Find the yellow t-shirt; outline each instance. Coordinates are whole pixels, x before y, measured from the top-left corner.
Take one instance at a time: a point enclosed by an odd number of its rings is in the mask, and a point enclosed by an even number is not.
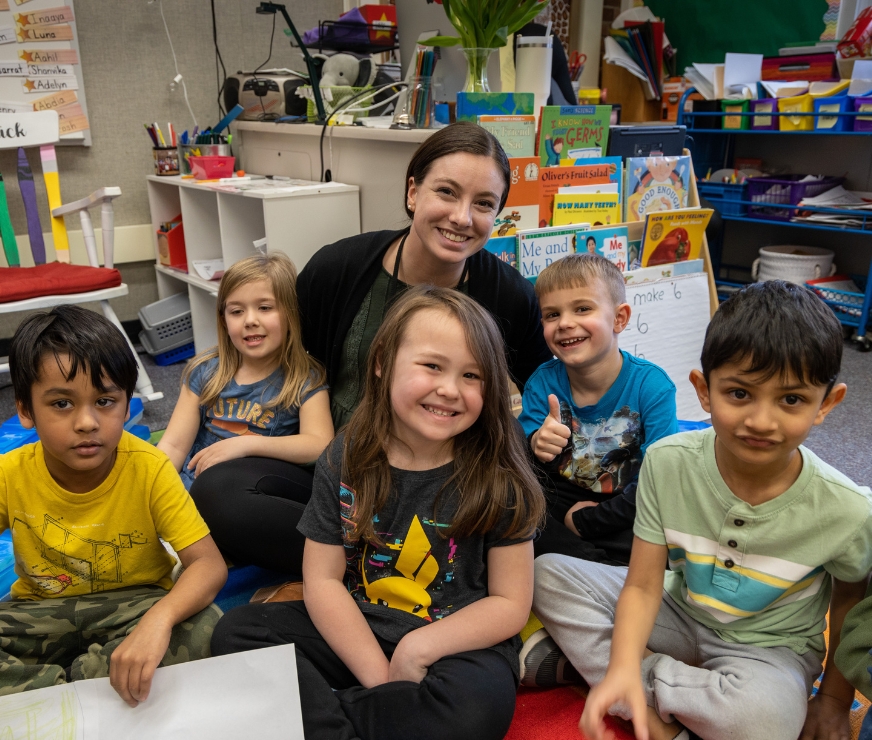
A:
[[[125,432],[119,443],[115,464],[105,481],[94,490],[83,494],[68,492],[57,484],[46,468],[41,441],[0,456],[0,531],[11,528],[17,578],[10,592],[14,599],[39,599],[74,596],[139,585],[157,585],[168,590],[173,586],[170,577],[174,562],[158,538],[164,539],[178,552],[208,535],[209,531],[167,456],[155,447]]]

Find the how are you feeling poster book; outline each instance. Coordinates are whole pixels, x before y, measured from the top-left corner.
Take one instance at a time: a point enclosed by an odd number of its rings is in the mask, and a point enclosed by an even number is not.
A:
[[[622,203],[622,162],[620,157],[594,157],[579,165],[542,168],[539,173],[539,214],[538,227],[542,228],[553,224],[554,198],[559,192],[565,192],[566,188],[615,185],[619,203]],[[620,217],[613,222],[622,221]],[[596,192],[596,188],[589,192]]]
[[[557,260],[575,252],[586,227],[549,227],[519,232],[517,236],[517,245],[518,253],[517,266],[523,277],[534,282],[543,269]]]
[[[536,118],[532,116],[479,115],[478,124],[487,130],[497,138],[509,158],[524,157],[533,157],[535,152]]]
[[[647,213],[642,245],[641,265],[646,267],[692,260],[699,258],[706,227],[713,213],[712,209],[691,208],[660,213]]]
[[[574,160],[605,156],[607,148],[611,110],[611,106],[542,106],[541,111],[539,134],[539,149],[540,163],[542,167],[556,167],[560,165],[560,160],[566,158]]]
[[[538,157],[529,157],[509,158],[511,185],[505,205],[495,220],[491,237],[502,237],[513,236],[520,230],[534,229],[539,225],[540,209],[540,170]]]
[[[628,157],[626,161],[626,221],[643,221],[647,213],[687,208],[691,174],[691,159],[689,155],[671,156]]]

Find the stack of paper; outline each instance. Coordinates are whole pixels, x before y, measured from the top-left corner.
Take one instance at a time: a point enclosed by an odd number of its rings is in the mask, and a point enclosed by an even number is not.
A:
[[[768,97],[775,98],[781,98],[798,96],[807,92],[810,84],[806,81],[791,81],[787,82],[775,81],[761,81],[760,84]]]
[[[718,100],[724,98],[724,80],[725,64],[713,64],[695,63],[685,69],[684,75],[702,96],[707,100]]]
[[[798,210],[796,216],[791,220],[831,224],[848,228],[865,228],[872,227],[872,193],[857,191],[849,191],[840,185],[817,196],[805,198],[799,203],[800,207],[827,209],[827,212],[806,211]]]
[[[755,54],[727,53],[725,59],[723,82],[725,98],[734,100],[751,99],[757,99],[757,82],[761,80],[762,72],[763,54]]]

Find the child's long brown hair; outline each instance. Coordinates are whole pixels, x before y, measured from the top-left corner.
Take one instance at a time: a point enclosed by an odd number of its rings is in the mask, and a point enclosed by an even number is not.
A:
[[[343,456],[343,479],[355,492],[352,538],[379,543],[373,524],[373,516],[384,507],[394,488],[386,451],[392,434],[391,392],[395,359],[412,317],[420,311],[437,311],[456,318],[463,328],[466,342],[480,369],[483,382],[483,407],[478,419],[466,430],[454,438],[454,471],[444,489],[455,488],[459,499],[458,511],[444,536],[461,537],[483,534],[493,529],[510,510],[512,518],[504,537],[529,537],[541,523],[545,508],[543,494],[529,463],[523,434],[511,413],[504,342],[494,320],[487,311],[462,293],[449,289],[421,286],[407,291],[390,309],[373,341],[368,359],[363,397],[345,429]]]
[[[218,357],[218,368],[202,388],[200,395],[200,405],[211,407],[239,369],[242,358],[229,336],[224,315],[228,298],[235,290],[248,283],[268,279],[276,299],[276,308],[281,312],[288,330],[283,340],[280,355],[280,364],[283,374],[282,388],[274,398],[261,404],[265,408],[287,408],[299,404],[304,383],[311,379],[311,389],[325,383],[325,373],[319,362],[307,354],[302,345],[299,311],[296,288],[296,270],[292,262],[283,252],[273,252],[265,255],[256,254],[236,262],[225,273],[220,282],[217,299],[218,345],[202,353],[191,361],[181,380],[186,384],[194,368],[214,358]]]

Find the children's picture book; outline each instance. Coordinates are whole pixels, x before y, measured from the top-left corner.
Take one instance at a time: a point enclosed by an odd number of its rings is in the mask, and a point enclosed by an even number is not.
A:
[[[628,269],[628,229],[624,226],[616,226],[611,228],[593,228],[582,235],[582,241],[577,251],[585,250],[589,253],[598,255],[610,260],[623,272]]]
[[[578,159],[604,156],[607,147],[611,110],[611,106],[543,106],[541,110],[539,134],[539,153],[541,167],[554,167],[559,166],[561,158]]]
[[[570,194],[559,193],[554,196],[554,211],[552,225],[557,226],[576,224],[588,224],[592,227],[596,226],[616,224],[621,222],[619,196],[615,193],[606,193]]]
[[[643,221],[647,213],[687,208],[691,173],[691,159],[689,155],[673,157],[628,157],[626,161],[627,180],[626,197],[626,221]]]
[[[497,138],[509,158],[516,157],[531,157],[535,155],[536,117],[531,116],[480,115],[477,122]]]
[[[489,115],[528,116],[534,114],[534,94],[526,92],[474,92],[457,92],[456,117],[458,121],[464,120],[476,123],[480,115]]]
[[[544,268],[559,259],[575,252],[583,229],[562,227],[551,227],[518,232],[518,268],[522,275],[533,282]]]
[[[680,262],[699,258],[705,229],[714,210],[692,208],[660,213],[647,213],[643,238],[641,259],[642,267],[646,267]]]
[[[492,237],[484,244],[484,249],[490,252],[496,256],[501,260],[511,265],[512,267],[517,268],[517,236],[505,236],[503,237]]]
[[[618,201],[621,202],[622,179],[621,174],[621,157],[597,157],[577,166],[541,168],[539,176],[539,216],[538,227],[543,228],[552,225],[554,197],[562,187],[597,185],[616,183],[618,187]]]
[[[540,200],[539,188],[540,168],[537,156],[520,158],[509,158],[511,181],[510,189],[505,206],[495,220],[491,237],[513,236],[520,230],[537,228],[539,224]]]

